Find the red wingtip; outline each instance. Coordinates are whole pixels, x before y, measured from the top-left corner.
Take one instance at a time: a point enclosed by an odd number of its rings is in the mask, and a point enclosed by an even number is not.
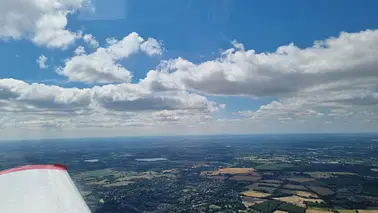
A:
[[[65,170],[67,171],[68,170],[66,166],[62,164],[54,164],[54,167],[58,169]]]
[[[23,171],[28,170],[40,170],[45,169],[56,170],[60,170],[67,171],[67,167],[63,165],[59,164],[55,164],[53,165],[28,165],[14,168],[2,171],[0,171],[0,175],[6,174]]]

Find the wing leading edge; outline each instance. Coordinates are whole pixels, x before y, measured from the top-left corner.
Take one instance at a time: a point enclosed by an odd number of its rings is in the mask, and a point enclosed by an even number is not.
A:
[[[2,171],[0,171],[0,212],[3,213],[90,213],[90,211],[84,200],[77,189],[64,166],[60,165],[30,165]]]

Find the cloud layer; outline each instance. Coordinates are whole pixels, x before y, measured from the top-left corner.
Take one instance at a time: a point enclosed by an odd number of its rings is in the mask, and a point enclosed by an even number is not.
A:
[[[132,71],[124,67],[122,62],[135,54],[142,53],[148,56],[163,55],[164,49],[162,43],[153,38],[144,39],[136,33],[132,33],[119,40],[110,37],[102,47],[92,34],[73,33],[67,30],[67,14],[80,8],[83,2],[78,0],[44,1],[25,1],[31,9],[27,12],[19,8],[20,1],[0,1],[0,8],[8,8],[9,10],[0,9],[0,22],[0,39],[28,39],[43,46],[64,48],[73,43],[79,37],[90,47],[87,53],[83,46],[78,46],[74,52],[56,72],[71,82],[83,82],[88,88],[67,88],[59,86],[36,83],[29,83],[14,79],[0,79],[0,113],[2,128],[15,129],[70,129],[74,128],[91,129],[101,128],[120,129],[136,128],[140,131],[165,131],[169,132],[169,128],[181,128],[187,131],[215,133],[238,132],[291,131],[316,128],[321,131],[325,124],[336,131],[345,126],[349,132],[357,126],[363,126],[367,130],[378,127],[378,30],[369,30],[353,33],[342,32],[339,36],[320,41],[315,41],[311,47],[299,48],[294,43],[278,47],[275,52],[257,53],[254,49],[249,50],[242,44],[234,41],[231,48],[222,52],[217,59],[196,64],[181,57],[163,61],[153,70],[147,72],[146,77],[135,83],[131,83],[133,76]],[[276,100],[255,110],[233,112],[224,116],[217,114],[227,106],[223,103],[216,103],[209,100],[209,96],[222,96],[247,97],[254,99],[270,97]],[[41,69],[46,67],[46,57],[42,55],[37,61]]]
[[[378,30],[368,30],[357,33],[341,33],[339,37],[315,42],[312,47],[301,49],[293,44],[278,47],[276,51],[271,53],[257,53],[253,50],[246,50],[242,44],[234,42],[234,47],[223,52],[221,57],[212,61],[207,61],[200,64],[194,64],[189,61],[180,58],[162,62],[158,70],[150,72],[145,80],[153,87],[163,90],[179,89],[199,91],[212,95],[233,95],[238,96],[242,95],[254,97],[281,96],[293,95],[307,91],[311,92],[328,88],[349,87],[356,87],[368,89],[373,89],[377,86]]]
[[[156,93],[134,84],[113,84],[82,89],[76,88],[64,88],[57,86],[48,85],[35,83],[31,84],[18,80],[12,79],[0,79],[0,98],[3,108],[11,112],[15,112],[24,109],[28,111],[56,110],[67,111],[80,111],[89,108],[93,110],[110,110],[130,112],[138,111],[165,110],[188,110],[213,111],[217,109],[215,103],[209,101],[203,96],[182,91],[174,92],[168,92]]]
[[[256,99],[264,97],[271,97],[279,100],[260,107],[258,111],[250,111],[235,113],[252,120],[258,120],[264,122],[271,120],[282,122],[300,122],[316,119],[326,122],[334,119],[334,111],[344,112],[338,116],[344,116],[350,121],[356,120],[377,123],[378,97],[378,30],[367,30],[356,33],[340,33],[339,37],[334,37],[321,41],[315,41],[313,46],[302,49],[292,44],[278,47],[275,52],[267,53],[257,53],[253,50],[246,50],[242,43],[233,42],[233,48],[221,52],[221,57],[214,60],[196,64],[181,58],[163,61],[155,71],[150,71],[141,83],[156,91],[172,91],[180,90],[196,92],[209,95],[226,96],[248,96]]]

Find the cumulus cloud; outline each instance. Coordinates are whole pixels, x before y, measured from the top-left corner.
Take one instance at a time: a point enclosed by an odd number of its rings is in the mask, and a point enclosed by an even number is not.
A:
[[[174,124],[188,131],[212,133],[233,132],[264,132],[343,131],[367,131],[378,127],[378,92],[378,30],[367,30],[356,33],[342,33],[337,37],[315,42],[310,48],[300,48],[292,44],[278,47],[276,51],[269,53],[257,53],[253,50],[248,50],[242,43],[232,42],[233,48],[221,52],[220,58],[197,64],[181,58],[162,61],[156,69],[148,72],[145,78],[136,83],[130,83],[132,76],[131,72],[121,65],[121,61],[138,52],[143,52],[148,55],[158,55],[163,53],[162,43],[151,38],[145,40],[136,33],[132,33],[120,40],[108,38],[104,47],[98,47],[93,53],[86,53],[84,47],[77,47],[74,56],[56,71],[70,81],[107,84],[84,88],[69,88],[40,84],[32,84],[12,79],[0,79],[0,113],[12,113],[6,117],[24,128],[36,127],[41,128],[91,128],[126,129],[132,126],[134,130],[157,132]],[[215,120],[212,113],[226,108],[226,104],[217,104],[206,97],[213,96],[241,96],[255,99],[269,97],[275,99],[271,103],[265,104],[254,110],[235,112],[231,119],[228,115]],[[10,128],[7,123],[1,128]],[[327,129],[322,128],[326,123]]]
[[[34,83],[30,84],[23,81],[12,79],[0,79],[0,100],[6,107],[7,111],[21,111],[25,110],[38,111],[42,111],[47,109],[56,110],[68,110],[72,111],[77,109],[79,110],[89,105],[91,101],[89,89],[67,88],[62,88],[57,86]]]
[[[210,112],[218,109],[217,105],[213,102],[209,101],[203,96],[186,92],[173,92],[155,93],[144,88],[137,84],[112,84],[81,89],[77,88],[65,88],[53,85],[48,85],[36,83],[30,84],[23,81],[12,79],[0,79],[0,101],[7,101],[11,103],[21,103],[33,107],[43,109],[52,109],[63,108],[75,109],[78,107],[90,107],[94,108],[99,107],[108,110],[130,112],[150,110],[175,110],[180,109],[206,111]]]
[[[77,54],[65,62],[65,66],[58,69],[56,73],[67,77],[70,81],[90,83],[97,83],[130,82],[132,77],[131,72],[122,66],[119,61],[127,58],[131,55],[140,51],[145,52],[149,55],[153,55],[161,53],[161,48],[155,39],[148,39],[146,41],[136,33],[132,33],[120,40],[112,39],[107,39],[108,46],[98,48],[95,52],[88,54],[84,54],[83,51],[77,50],[82,54]]]
[[[123,84],[117,85],[108,85],[100,87],[94,87],[94,94],[95,98],[100,105],[105,108],[114,110],[123,111],[164,110],[169,110],[182,109],[204,111],[213,111],[217,110],[216,104],[207,100],[205,97],[196,94],[192,94],[185,92],[171,92],[157,93],[151,92],[139,87],[139,85]]]
[[[87,34],[83,36],[83,39],[89,46],[93,48],[97,48],[99,47],[99,43],[94,36],[90,34]]]
[[[39,66],[40,69],[44,69],[48,68],[48,65],[46,63],[48,58],[46,56],[42,55],[40,56],[39,56],[37,60],[36,61],[36,62]]]
[[[245,50],[243,44],[233,43],[234,47],[222,52],[222,57],[215,60],[204,62],[200,64],[195,64],[181,58],[162,62],[158,70],[151,72],[145,81],[151,82],[151,86],[162,89],[187,89],[202,92],[213,95],[244,95],[256,97],[279,96],[290,95],[307,90],[311,90],[321,85],[326,86],[331,84],[346,83],[356,84],[355,80],[361,82],[377,78],[378,40],[378,30],[369,30],[357,33],[341,33],[339,37],[327,39],[323,41],[316,41],[312,47],[301,49],[293,44],[279,47],[274,53],[257,53],[253,50]],[[376,84],[365,84],[366,87],[376,86]]]
[[[215,103],[208,100],[205,97],[183,91],[175,92],[168,92],[156,93],[138,84],[110,84],[102,86],[97,86],[89,88],[66,88],[52,85],[48,85],[37,83],[27,83],[23,81],[12,79],[0,79],[0,115],[5,115],[2,120],[1,128],[5,129],[9,138],[13,131],[16,136],[20,134],[17,130],[30,131],[27,137],[32,137],[34,131],[44,130],[44,137],[51,131],[59,130],[65,131],[72,128],[87,130],[93,128],[107,128],[109,131],[115,128],[120,128],[133,127],[144,128],[149,126],[180,125],[198,124],[202,122],[211,120],[212,116],[212,112],[219,110],[219,106]],[[55,131],[53,137],[57,136]]]
[[[142,43],[140,47],[142,51],[149,55],[150,56],[157,55],[161,55],[163,51],[162,46],[162,44],[157,41],[158,40],[152,38],[148,38],[148,40]]]
[[[82,7],[85,0],[16,0],[8,1],[2,0],[0,3],[0,39],[28,39],[32,41],[36,44],[53,48],[66,48],[78,38],[80,38],[80,33],[72,32],[67,29],[67,16]]]
[[[74,52],[75,55],[82,55],[86,53],[85,48],[82,46],[80,46],[76,48]]]
[[[278,101],[274,101],[268,104],[261,106],[257,111],[240,111],[238,114],[248,119],[262,122],[273,121],[284,123],[306,122],[310,123],[315,121],[323,123],[331,123],[335,120],[344,120],[344,122],[363,122],[378,121],[378,115],[377,109],[378,103],[378,97],[376,92],[367,92],[363,90],[342,90],[340,91],[329,91],[310,94],[303,94],[292,97],[283,98]]]
[[[150,71],[140,83],[155,91],[191,91],[213,95],[236,96],[245,96],[253,98],[272,97],[278,100],[266,105],[261,106],[258,111],[244,111],[238,113],[248,118],[263,121],[270,119],[285,122],[293,121],[297,122],[309,119],[323,119],[330,118],[332,109],[344,108],[355,115],[354,119],[360,119],[357,115],[368,114],[375,119],[377,114],[378,62],[378,30],[368,30],[356,33],[348,33],[342,32],[338,37],[334,37],[321,41],[315,41],[313,46],[301,49],[293,44],[278,47],[275,52],[267,53],[257,53],[253,50],[247,50],[242,43],[232,42],[233,48],[221,52],[221,58],[196,64],[181,58],[162,61],[156,70]]]

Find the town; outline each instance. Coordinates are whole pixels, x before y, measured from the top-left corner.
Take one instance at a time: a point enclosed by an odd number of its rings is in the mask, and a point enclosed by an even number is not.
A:
[[[175,137],[133,138],[125,138],[73,141],[29,142],[16,147],[16,143],[1,143],[2,167],[9,167],[27,163],[66,163],[73,178],[94,213],[125,212],[299,212],[317,213],[322,212],[378,212],[378,152],[377,135],[357,135],[349,136],[328,134],[306,135],[294,135],[228,136]],[[55,154],[49,154],[48,150],[55,150]]]

